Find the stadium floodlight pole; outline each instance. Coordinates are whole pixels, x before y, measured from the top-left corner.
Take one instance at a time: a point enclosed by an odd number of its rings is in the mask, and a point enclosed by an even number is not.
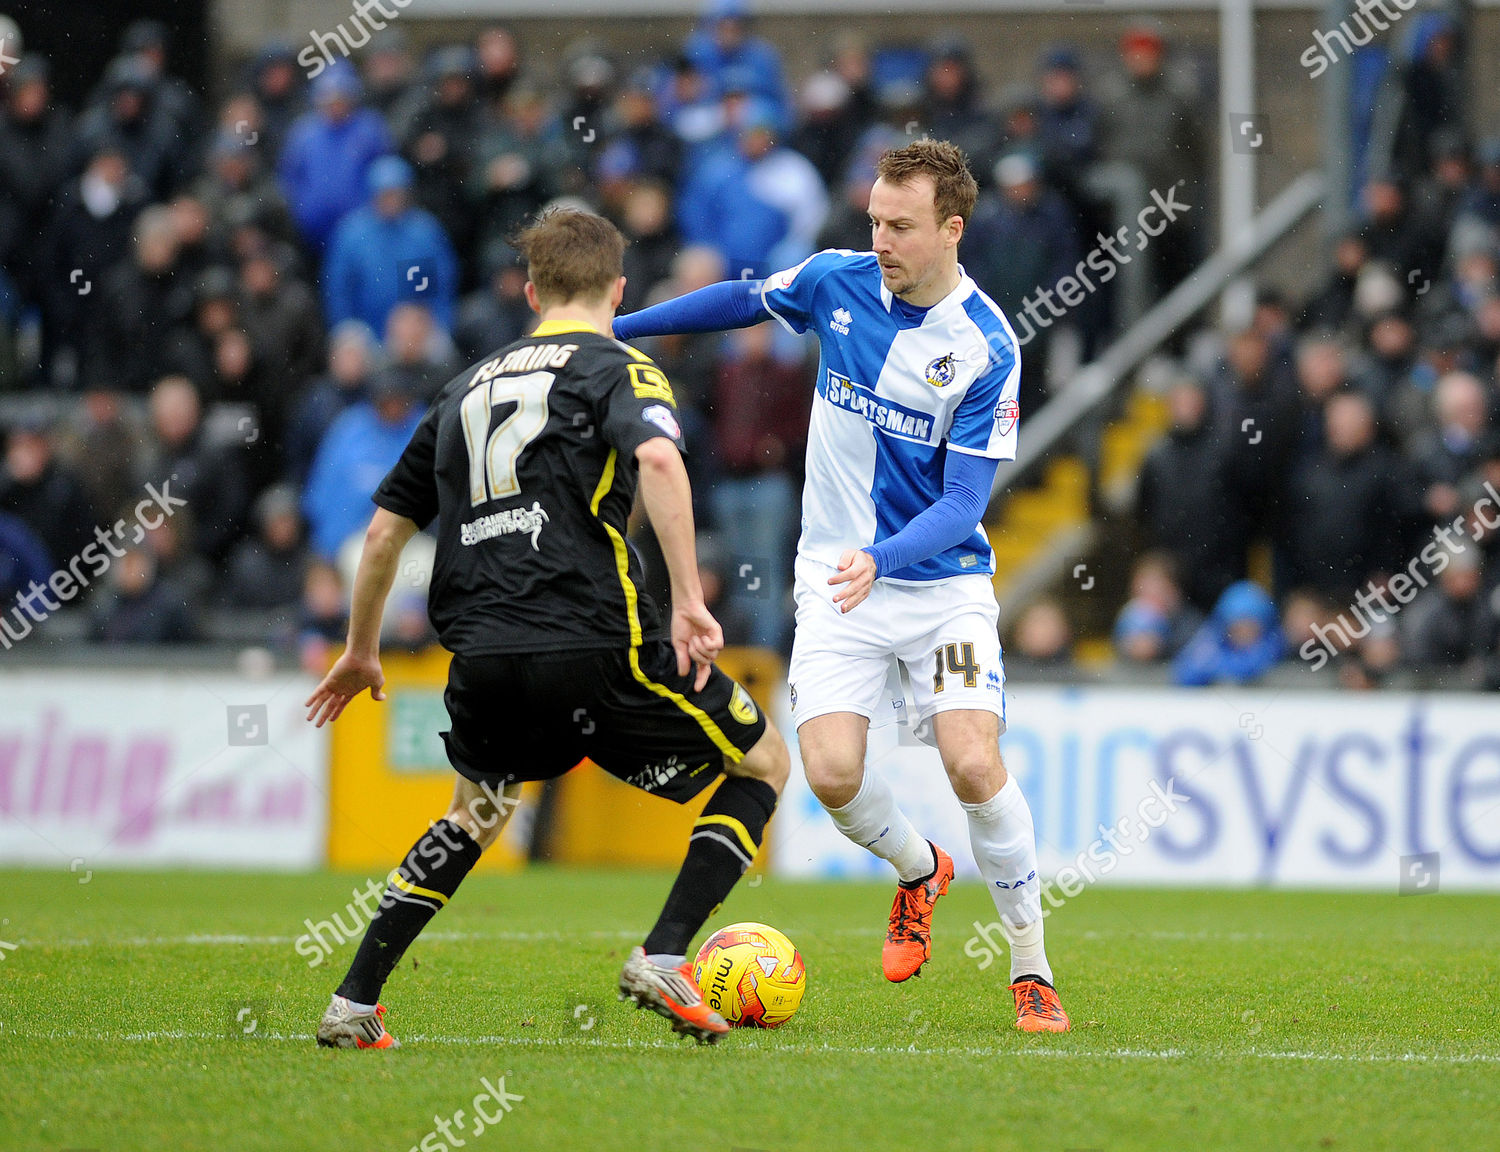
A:
[[[1263,146],[1268,131],[1255,115],[1255,39],[1254,0],[1221,0],[1219,25],[1220,109],[1230,113],[1220,117],[1220,249],[1230,251],[1246,243],[1255,211],[1257,150]],[[1227,285],[1220,299],[1221,320],[1232,328],[1247,324],[1253,310],[1254,286],[1248,277],[1237,277]]]
[[[1349,228],[1353,191],[1353,147],[1351,129],[1352,66],[1347,59],[1327,68],[1323,76],[1322,107],[1323,168],[1326,184],[1322,215],[1325,248],[1330,256],[1338,240]],[[1352,12],[1352,0],[1326,0],[1321,15],[1322,27],[1326,29],[1341,28]]]

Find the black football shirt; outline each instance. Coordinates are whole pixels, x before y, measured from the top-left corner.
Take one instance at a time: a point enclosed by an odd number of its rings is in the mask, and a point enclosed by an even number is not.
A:
[[[375,504],[425,527],[436,519],[436,550],[428,610],[443,647],[459,655],[621,647],[663,634],[659,610],[641,591],[641,564],[624,533],[639,481],[634,451],[648,439],[664,436],[684,448],[671,385],[650,358],[622,343],[579,325],[550,324],[504,348],[455,377],[440,391],[398,462],[373,495]]]

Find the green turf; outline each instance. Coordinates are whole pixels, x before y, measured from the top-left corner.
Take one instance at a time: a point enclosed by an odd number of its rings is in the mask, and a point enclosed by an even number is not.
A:
[[[404,961],[386,991],[390,1027],[406,1044],[398,1053],[325,1052],[308,1038],[353,945],[314,971],[292,945],[305,917],[322,919],[345,906],[357,878],[96,872],[86,885],[64,871],[1,873],[0,940],[18,944],[0,966],[0,1149],[314,1149],[405,1152],[481,1091],[481,1076],[525,1098],[482,1137],[454,1129],[467,1148],[684,1150],[1063,1149],[1477,1149],[1495,1147],[1500,1102],[1500,898],[1093,889],[1049,919],[1049,947],[1076,1030],[1067,1036],[1023,1037],[1014,1032],[1001,962],[984,971],[963,951],[974,919],[993,920],[993,908],[978,884],[957,885],[938,909],[933,963],[921,979],[893,987],[880,977],[879,943],[890,892],[883,886],[766,882],[739,888],[713,922],[760,919],[787,931],[806,959],[810,989],[798,1017],[776,1033],[736,1032],[715,1049],[669,1038],[664,1021],[615,1002],[613,982],[627,950],[653,918],[669,878],[548,870],[471,880]]]

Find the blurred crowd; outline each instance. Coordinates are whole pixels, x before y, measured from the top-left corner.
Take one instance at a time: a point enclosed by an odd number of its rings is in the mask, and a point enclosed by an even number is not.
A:
[[[396,458],[433,392],[460,367],[528,330],[524,269],[507,238],[543,205],[572,197],[610,215],[629,237],[627,310],[728,277],[758,277],[828,246],[867,248],[866,202],[878,155],[922,132],[957,140],[971,155],[983,192],[966,249],[971,274],[1006,307],[1070,269],[1110,212],[1082,180],[1094,164],[1133,164],[1147,184],[1203,183],[1202,127],[1191,87],[1168,75],[1166,37],[1155,24],[1132,25],[1094,97],[1075,51],[1053,48],[1015,88],[986,92],[964,40],[885,48],[841,35],[821,69],[794,84],[739,0],[713,0],[689,37],[649,58],[626,59],[587,39],[544,69],[502,25],[418,53],[396,23],[347,52],[267,43],[214,106],[171,73],[169,31],[148,20],[132,25],[93,94],[76,110],[53,99],[47,60],[27,53],[0,77],[0,370],[7,415],[0,475],[0,603],[70,560],[138,499],[143,484],[171,477],[183,510],[125,545],[124,559],[62,612],[78,633],[116,644],[225,638],[246,613],[272,613],[277,644],[301,645],[313,663],[340,634],[349,573],[375,485]],[[676,388],[690,445],[705,572],[730,640],[785,649],[789,642],[788,584],[816,348],[765,326],[735,334],[647,341]],[[1184,221],[1179,244],[1158,244],[1157,292],[1189,270],[1197,233]],[[391,619],[404,641],[425,643],[419,564]],[[1026,352],[1028,404],[1044,391],[1045,337]],[[1078,314],[1078,329],[1101,332],[1111,301],[1105,292]]]
[[[923,133],[955,140],[969,153],[982,193],[962,253],[967,271],[1008,311],[1067,274],[1119,216],[1108,172],[1206,205],[1211,104],[1196,71],[1156,22],[1131,21],[1111,58],[1087,61],[1065,44],[1014,70],[1014,85],[988,89],[964,39],[891,47],[840,34],[817,72],[793,79],[739,0],[712,0],[688,38],[651,56],[626,57],[584,38],[544,68],[503,25],[418,51],[397,22],[345,55],[268,42],[212,102],[171,74],[168,29],[138,21],[83,106],[66,109],[52,97],[48,61],[30,53],[0,74],[0,604],[81,554],[99,526],[130,519],[145,484],[169,479],[185,507],[122,546],[123,557],[61,612],[76,634],[111,643],[180,643],[258,634],[316,664],[342,635],[348,584],[373,493],[437,388],[463,366],[529,330],[524,268],[507,238],[540,207],[570,198],[610,215],[626,234],[627,311],[724,278],[761,276],[824,247],[868,247],[867,197],[879,153]],[[1330,621],[1364,582],[1394,571],[1435,521],[1454,517],[1499,453],[1490,434],[1500,325],[1495,230],[1500,223],[1500,149],[1467,140],[1444,60],[1453,32],[1435,24],[1408,66],[1413,100],[1390,171],[1371,177],[1360,196],[1361,227],[1340,242],[1328,283],[1300,302],[1264,294],[1249,329],[1192,341],[1170,396],[1174,424],[1140,478],[1143,558],[1117,632],[1123,661],[1188,661],[1206,622],[1233,638],[1248,611],[1262,626],[1253,651],[1284,658],[1314,621]],[[789,579],[816,348],[766,325],[736,333],[643,341],[674,383],[689,441],[706,585],[731,642],[787,648]],[[1463,662],[1494,649],[1489,597],[1500,568],[1479,560],[1466,592],[1456,563],[1388,633],[1373,631],[1339,656],[1374,681],[1403,659]],[[1045,400],[1056,337],[1065,330],[1085,358],[1117,327],[1114,286],[1106,285],[1024,349],[1023,411]],[[1149,300],[1172,288],[1203,257],[1202,214],[1186,213],[1146,252]],[[420,559],[393,594],[392,642],[427,644]],[[1044,602],[1026,624],[1039,660],[1071,651],[1067,616]],[[1269,546],[1275,587],[1259,594],[1244,584],[1256,546]],[[1222,668],[1190,673],[1196,683],[1236,677],[1246,657],[1228,640]]]
[[[1167,391],[1171,430],[1148,454],[1138,480],[1135,513],[1144,554],[1136,561],[1112,637],[1117,660],[1168,666],[1178,684],[1258,682],[1280,665],[1306,666],[1349,688],[1437,683],[1500,689],[1500,421],[1500,137],[1473,141],[1464,130],[1454,72],[1455,32],[1437,17],[1417,27],[1417,59],[1408,75],[1408,112],[1388,170],[1369,173],[1358,193],[1358,224],[1337,242],[1326,280],[1298,299],[1263,290],[1247,327],[1198,332]],[[1067,660],[1073,642],[1068,617],[1057,602],[1046,602],[1020,622],[1015,645],[1042,660]]]

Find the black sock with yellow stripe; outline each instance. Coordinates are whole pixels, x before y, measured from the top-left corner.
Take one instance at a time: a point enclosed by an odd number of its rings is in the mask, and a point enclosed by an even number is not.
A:
[[[399,867],[392,873],[386,891],[337,994],[359,1004],[376,1004],[384,984],[404,953],[437,911],[446,904],[483,853],[479,845],[458,825],[444,818],[434,823],[416,842]]]
[[[694,825],[687,855],[657,923],[643,944],[647,955],[684,955],[690,941],[753,861],[777,801],[776,791],[764,781],[742,777],[725,777]]]

